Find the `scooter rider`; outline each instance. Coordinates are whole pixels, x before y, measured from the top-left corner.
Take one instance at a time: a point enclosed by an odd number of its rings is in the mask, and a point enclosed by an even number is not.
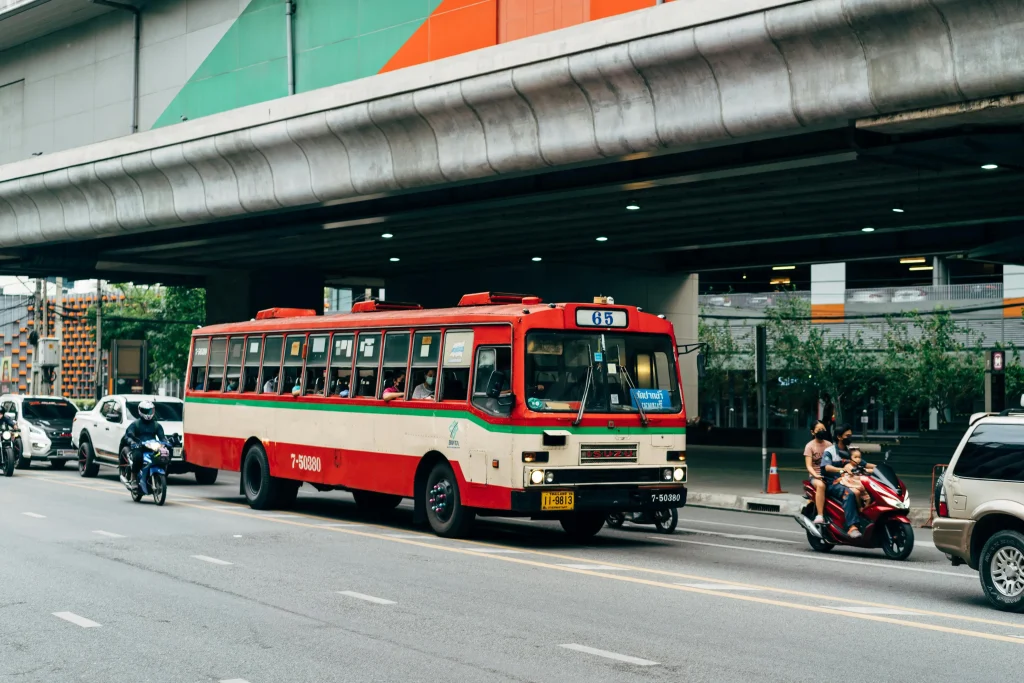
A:
[[[138,418],[126,429],[125,438],[130,451],[132,461],[131,466],[133,486],[137,485],[137,476],[143,465],[142,453],[139,447],[144,442],[155,439],[161,441],[166,441],[164,430],[155,417],[155,406],[150,400],[143,400],[138,407]]]
[[[821,462],[821,472],[826,484],[826,492],[828,496],[843,504],[847,535],[853,539],[860,538],[862,534],[857,527],[859,512],[855,493],[839,482],[842,472],[851,472],[853,468],[848,450],[853,434],[852,427],[848,424],[843,424],[836,430],[837,440],[835,445],[831,446],[824,451]]]

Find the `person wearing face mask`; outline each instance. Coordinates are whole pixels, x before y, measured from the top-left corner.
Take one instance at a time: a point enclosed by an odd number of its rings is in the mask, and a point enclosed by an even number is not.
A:
[[[819,525],[824,524],[823,514],[826,489],[824,479],[821,474],[821,462],[824,451],[833,445],[828,439],[829,435],[825,426],[822,422],[816,422],[811,429],[812,438],[807,444],[804,451],[805,465],[815,488],[815,502],[817,514],[812,524]]]
[[[423,382],[415,387],[412,396],[413,400],[431,400],[434,396],[435,372],[434,368],[427,371]]]
[[[846,533],[852,539],[860,538],[862,534],[858,529],[859,513],[856,494],[841,483],[841,478],[844,472],[851,472],[853,468],[850,457],[849,448],[853,435],[852,427],[848,424],[844,424],[836,429],[837,442],[824,450],[821,462],[821,474],[825,481],[827,495],[840,502],[843,506],[846,526]]]

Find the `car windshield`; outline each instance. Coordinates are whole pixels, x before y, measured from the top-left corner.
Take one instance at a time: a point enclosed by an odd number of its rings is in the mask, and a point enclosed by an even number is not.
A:
[[[583,397],[589,367],[593,371],[584,412],[637,412],[638,403],[646,413],[679,413],[682,405],[672,339],[666,335],[602,333],[550,332],[530,332],[527,337],[525,370],[527,406],[532,410],[551,412],[577,412]]]
[[[29,420],[69,420],[73,419],[77,411],[74,405],[66,401],[54,400],[45,400],[31,399],[24,401],[22,411],[25,418]]]
[[[155,416],[158,421],[173,422],[181,422],[183,418],[182,404],[175,402],[154,401],[155,412]],[[126,403],[128,411],[134,419],[139,417],[138,410],[140,402],[136,401]]]

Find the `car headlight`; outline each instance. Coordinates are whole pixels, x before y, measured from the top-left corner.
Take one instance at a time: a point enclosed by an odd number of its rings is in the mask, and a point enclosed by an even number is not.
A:
[[[677,482],[681,482],[685,477],[685,470],[682,468],[676,468],[673,472],[673,479]]]
[[[34,425],[30,425],[29,428],[30,433],[36,435],[45,437],[46,435],[44,430]]]
[[[543,483],[545,474],[543,470],[532,470],[530,474],[530,480],[532,484],[538,485]]]

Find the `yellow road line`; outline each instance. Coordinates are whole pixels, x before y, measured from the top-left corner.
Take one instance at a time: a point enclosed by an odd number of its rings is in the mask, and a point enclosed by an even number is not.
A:
[[[434,542],[421,541],[344,527],[330,527],[293,520],[283,517],[269,517],[247,512],[248,505],[210,501],[223,505],[237,506],[237,510],[180,502],[175,505],[298,527],[345,534],[484,558],[626,582],[731,599],[892,624],[1022,645],[1024,640],[1014,636],[1006,636],[874,615],[860,614],[829,608],[754,596],[734,594],[658,581],[565,566],[440,544],[437,537],[430,534],[418,534]],[[916,615],[937,617],[1018,629],[1024,629],[1024,624],[951,614],[779,588],[723,580],[715,578],[647,568],[613,562],[600,561],[602,565],[675,578],[682,578],[761,590],[799,597],[830,602],[838,602],[910,612]],[[584,558],[525,548],[466,540],[460,542],[485,548],[510,549],[539,556],[582,563],[590,561]],[[40,477],[29,477],[41,481],[95,491],[115,493],[117,489],[82,485]],[[291,511],[291,516],[322,521],[335,521],[330,519]],[[394,531],[391,527],[366,524],[375,528]]]

